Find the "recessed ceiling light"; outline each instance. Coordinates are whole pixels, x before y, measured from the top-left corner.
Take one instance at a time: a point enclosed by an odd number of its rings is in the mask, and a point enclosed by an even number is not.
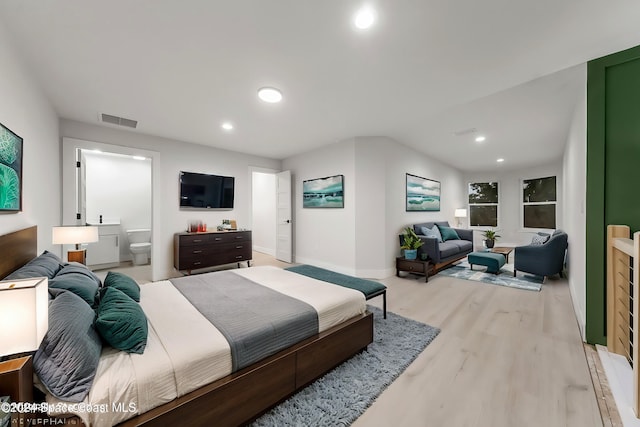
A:
[[[229,122],[226,122],[222,123],[221,127],[225,130],[229,131],[233,129],[235,127]]]
[[[272,103],[277,103],[281,101],[283,97],[281,92],[278,89],[270,87],[263,87],[258,90],[258,94],[259,98],[265,102]]]
[[[478,135],[475,139],[476,142],[482,142],[486,140],[486,137],[481,135],[479,137]]]
[[[499,164],[500,163],[504,162],[505,159],[503,158],[499,158],[496,160]]]
[[[133,159],[138,160],[146,160],[146,158],[142,156],[133,156]]]
[[[366,6],[360,9],[356,14],[354,20],[355,26],[359,29],[367,29],[371,27],[375,21],[375,13],[370,7]]]

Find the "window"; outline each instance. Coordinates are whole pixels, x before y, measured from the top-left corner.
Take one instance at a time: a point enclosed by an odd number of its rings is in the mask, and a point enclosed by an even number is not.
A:
[[[469,222],[470,226],[480,226],[497,227],[498,223],[498,182],[487,182],[485,183],[470,183],[468,189],[469,215]]]
[[[523,205],[523,228],[546,229],[556,229],[556,205],[557,201],[556,184],[556,176],[548,177],[523,180],[522,183],[523,197],[522,201]]]

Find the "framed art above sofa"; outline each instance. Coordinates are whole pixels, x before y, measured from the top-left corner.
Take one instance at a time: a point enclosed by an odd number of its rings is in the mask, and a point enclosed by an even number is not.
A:
[[[406,176],[406,211],[440,211],[440,201],[441,185],[439,181],[432,180],[407,173]]]

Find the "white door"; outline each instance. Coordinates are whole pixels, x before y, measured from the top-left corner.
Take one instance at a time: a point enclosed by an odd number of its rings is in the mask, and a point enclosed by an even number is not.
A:
[[[86,158],[82,149],[78,149],[77,152],[76,174],[77,190],[77,194],[76,198],[77,202],[77,209],[76,213],[81,217],[76,217],[77,224],[82,225],[87,224],[86,211]]]
[[[276,190],[277,194],[276,203],[277,212],[276,217],[277,224],[276,233],[276,259],[289,263],[292,263],[292,233],[291,210],[291,175],[290,171],[284,171],[276,174],[277,180]]]

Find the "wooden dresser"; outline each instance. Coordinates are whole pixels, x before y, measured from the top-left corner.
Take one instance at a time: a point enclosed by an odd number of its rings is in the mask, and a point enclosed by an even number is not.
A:
[[[174,234],[174,266],[177,270],[186,271],[190,274],[192,270],[233,263],[245,261],[249,263],[252,258],[252,238],[251,231],[214,231],[194,233],[183,232]]]

